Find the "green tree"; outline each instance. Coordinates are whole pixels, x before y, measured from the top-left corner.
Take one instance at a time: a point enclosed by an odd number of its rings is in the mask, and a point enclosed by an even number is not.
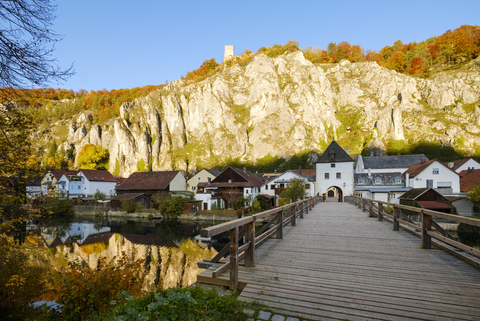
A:
[[[163,218],[169,220],[174,220],[182,213],[183,209],[183,202],[184,198],[180,196],[166,196],[158,198],[158,197],[154,198],[154,205],[161,213]]]
[[[109,156],[109,151],[104,149],[99,145],[87,144],[83,146],[83,147],[78,156],[77,163],[80,168],[98,170],[108,170]]]
[[[288,186],[284,189],[280,195],[283,198],[291,202],[294,202],[298,200],[302,199],[306,196],[305,185],[305,181],[301,179],[297,178],[293,178],[290,182]]]

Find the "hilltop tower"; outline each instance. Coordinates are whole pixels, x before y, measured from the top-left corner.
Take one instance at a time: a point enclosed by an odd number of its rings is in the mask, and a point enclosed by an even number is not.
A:
[[[228,61],[226,60],[229,59],[229,58],[234,56],[234,46],[232,45],[225,45],[224,57],[224,61]]]

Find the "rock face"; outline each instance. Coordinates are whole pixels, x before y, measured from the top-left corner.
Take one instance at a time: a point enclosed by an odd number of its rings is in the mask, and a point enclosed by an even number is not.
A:
[[[285,157],[304,150],[320,151],[332,138],[348,144],[351,152],[359,152],[372,136],[384,142],[388,139],[399,140],[409,139],[414,141],[420,139],[454,144],[462,136],[463,147],[472,150],[480,141],[480,73],[474,68],[464,72],[440,73],[428,80],[408,76],[378,66],[375,62],[351,63],[345,60],[337,64],[313,64],[304,58],[300,51],[273,58],[258,54],[245,68],[237,65],[193,85],[180,79],[146,97],[121,106],[120,117],[112,123],[89,126],[87,114],[78,115],[71,125],[67,143],[74,144],[77,154],[86,143],[104,146],[110,151],[110,171],[118,162],[121,175],[128,175],[137,169],[137,164],[141,159],[151,170],[186,169],[187,159],[191,167],[207,166],[230,157],[253,161],[267,155]],[[356,114],[357,121],[350,123]]]

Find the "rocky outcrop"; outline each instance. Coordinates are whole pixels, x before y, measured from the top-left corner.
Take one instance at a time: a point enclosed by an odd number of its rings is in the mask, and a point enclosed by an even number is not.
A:
[[[110,151],[110,170],[114,170],[116,162],[120,163],[120,175],[128,175],[135,170],[140,159],[152,170],[185,169],[188,161],[192,168],[231,158],[254,161],[267,155],[285,157],[304,150],[320,151],[327,141],[334,138],[349,145],[351,153],[358,152],[376,133],[380,141],[409,139],[414,141],[420,139],[454,144],[463,135],[464,148],[471,151],[480,141],[480,94],[480,74],[474,65],[465,71],[452,73],[440,73],[431,79],[414,78],[379,66],[374,62],[354,63],[345,60],[337,64],[313,64],[304,58],[300,51],[273,58],[258,54],[245,68],[236,65],[198,83],[190,84],[183,80],[178,80],[144,98],[121,105],[119,118],[107,124],[88,125],[91,120],[87,114],[80,114],[70,125],[68,143],[74,144],[77,154],[85,143],[101,145]],[[348,124],[350,115],[361,115],[357,123]],[[353,130],[360,138],[353,141],[347,134]]]

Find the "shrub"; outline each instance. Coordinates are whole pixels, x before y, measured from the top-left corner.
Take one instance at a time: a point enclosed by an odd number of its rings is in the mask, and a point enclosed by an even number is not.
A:
[[[122,208],[128,213],[133,213],[141,209],[141,205],[129,200],[124,200],[126,201],[122,201],[121,204]]]
[[[154,207],[160,211],[164,219],[175,219],[182,213],[183,209],[183,202],[184,198],[180,196],[165,196],[167,197],[154,198],[153,203],[154,201]]]

